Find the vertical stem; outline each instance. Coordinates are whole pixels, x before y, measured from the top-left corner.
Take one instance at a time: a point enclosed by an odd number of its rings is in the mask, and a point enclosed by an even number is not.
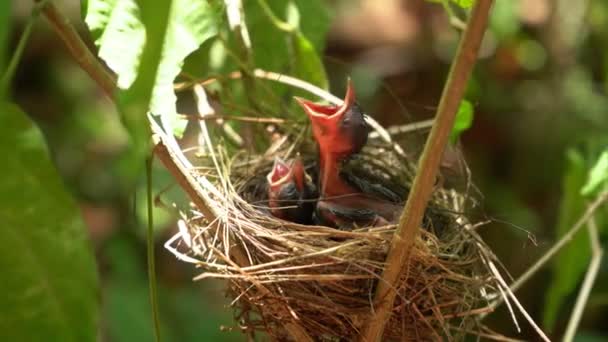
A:
[[[378,284],[374,300],[375,308],[366,326],[362,329],[361,340],[369,342],[381,340],[385,325],[390,318],[398,284],[407,265],[412,247],[417,239],[424,212],[431,196],[441,158],[449,137],[457,111],[465,91],[469,77],[477,59],[477,55],[487,24],[489,12],[492,0],[477,0],[473,8],[449,74],[442,94],[434,124],[428,138],[418,166],[418,170],[394,235],[386,261],[386,266]]]
[[[238,58],[240,59],[241,71],[247,99],[250,105],[257,110],[259,109],[256,99],[256,90],[255,81],[252,75],[252,71],[254,68],[254,64],[249,33],[246,26],[241,0],[225,0],[229,26],[234,36],[236,41]]]
[[[603,193],[599,194],[595,200],[590,204],[587,207],[585,212],[571,228],[539,259],[512,283],[510,286],[511,291],[515,292],[522,286],[556,255],[561,249],[573,239],[576,233],[584,227],[590,221],[597,210],[608,201],[608,191],[604,191]],[[499,298],[490,306],[494,309],[503,302],[503,298]]]
[[[157,283],[155,269],[155,257],[154,232],[153,209],[152,180],[152,171],[153,157],[149,156],[146,162],[147,190],[147,212],[148,218],[147,241],[147,250],[149,285],[150,303],[151,305],[154,328],[155,341],[160,342],[160,324],[157,294]]]

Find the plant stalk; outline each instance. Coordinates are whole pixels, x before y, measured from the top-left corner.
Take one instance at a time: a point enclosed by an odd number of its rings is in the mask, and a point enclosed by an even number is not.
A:
[[[158,342],[161,340],[160,333],[160,323],[157,290],[157,284],[155,266],[155,255],[154,232],[153,209],[152,178],[152,171],[153,157],[149,156],[146,161],[147,191],[147,212],[148,218],[147,241],[147,253],[150,299],[154,329],[155,341]]]
[[[394,235],[386,260],[386,266],[379,280],[374,299],[374,309],[367,324],[363,327],[360,340],[368,342],[381,341],[385,326],[391,315],[399,280],[405,276],[412,248],[417,239],[425,210],[432,193],[441,159],[454,123],[455,117],[477,58],[478,51],[486,28],[492,0],[477,0],[472,10],[453,62],[442,94],[434,124],[426,143],[418,165],[418,170]]]

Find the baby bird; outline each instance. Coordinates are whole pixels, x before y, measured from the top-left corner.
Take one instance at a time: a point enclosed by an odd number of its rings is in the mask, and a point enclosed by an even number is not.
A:
[[[320,197],[315,210],[315,217],[316,223],[345,229],[367,226],[380,226],[396,221],[401,206],[379,194],[371,191],[377,186],[373,184],[366,184],[366,180],[358,179],[356,183],[350,182],[341,171],[343,163],[362,149],[367,142],[369,130],[363,111],[355,101],[354,87],[349,79],[344,102],[341,106],[319,104],[300,98],[295,99],[301,105],[311,122],[313,135],[318,144],[319,158],[319,187]]]
[[[267,175],[268,189],[268,204],[272,215],[278,218],[301,224],[311,224],[317,194],[311,178],[306,172],[302,161],[299,156],[288,163],[278,158],[276,158],[271,172]]]

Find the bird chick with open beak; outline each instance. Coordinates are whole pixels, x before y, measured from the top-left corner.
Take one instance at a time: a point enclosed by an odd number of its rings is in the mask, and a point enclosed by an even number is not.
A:
[[[276,158],[271,172],[267,175],[268,189],[268,204],[272,215],[278,218],[301,224],[311,224],[313,213],[315,207],[316,191],[311,178],[306,172],[303,163],[298,155],[290,164],[278,158]]]
[[[396,220],[399,206],[375,194],[364,192],[362,188],[348,182],[341,173],[342,163],[361,150],[367,142],[369,127],[365,120],[364,113],[355,101],[355,95],[352,83],[349,79],[343,105],[338,106],[318,104],[301,98],[296,97],[296,101],[300,104],[311,121],[313,135],[318,144],[319,158],[319,187],[320,197],[315,210],[315,219],[321,224],[342,228],[352,228],[356,226],[380,226]]]

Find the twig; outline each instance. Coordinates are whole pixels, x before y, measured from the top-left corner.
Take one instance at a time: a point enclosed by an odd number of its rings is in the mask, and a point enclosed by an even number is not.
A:
[[[258,4],[259,4],[263,11],[269,19],[278,29],[288,33],[292,33],[298,29],[289,23],[282,20],[275,15],[272,10],[268,4],[265,0],[258,0]]]
[[[151,125],[154,133],[154,141],[156,145],[155,150],[155,154],[194,203],[206,218],[210,222],[214,222],[217,215],[211,206],[207,205],[210,201],[206,192],[201,188],[200,184],[183,165],[179,162],[179,158],[170,150],[162,139],[163,133],[158,131],[155,125]],[[300,326],[292,322],[284,323],[285,328],[296,341],[312,341],[304,329]],[[249,261],[244,252],[239,245],[235,245],[231,249],[232,256],[240,267],[245,267],[249,266]],[[260,284],[255,285],[261,293],[266,294],[270,293],[269,289]]]
[[[52,2],[48,2],[43,6],[42,11],[44,15],[49,22],[56,33],[62,40],[72,56],[84,71],[88,73],[91,78],[95,81],[110,98],[114,97],[114,92],[116,88],[115,77],[103,67],[99,61],[89,49],[78,34],[67,18],[61,13],[57,9]],[[41,2],[41,0],[36,0],[36,2]]]
[[[492,4],[492,0],[477,0],[473,8],[445,85],[434,124],[429,136],[419,163],[419,167],[397,228],[394,234],[389,252],[386,261],[386,266],[378,284],[374,300],[376,306],[367,324],[362,331],[361,340],[370,342],[381,340],[386,322],[390,317],[396,293],[395,289],[409,258],[412,247],[418,236],[423,215],[434,186],[437,170],[452,128],[456,113],[467,85],[487,24],[489,11]]]
[[[585,212],[569,231],[556,243],[533,265],[515,281],[510,286],[511,291],[515,292],[528,280],[534,275],[557,253],[569,242],[570,242],[576,233],[591,219],[598,208],[608,200],[608,190],[602,193],[590,204]],[[500,305],[503,301],[502,298],[499,298],[490,306],[494,309]]]
[[[233,115],[211,114],[206,115],[194,114],[189,114],[179,113],[178,115],[186,119],[195,120],[220,120],[237,121],[251,123],[279,124],[283,124],[287,122],[287,120],[279,118],[252,117]]]
[[[582,317],[591,291],[597,277],[603,254],[603,250],[599,240],[597,225],[593,217],[588,222],[587,226],[589,234],[589,239],[592,255],[590,263],[579,293],[576,302],[563,338],[563,342],[569,342],[573,341],[575,335],[579,324]]]
[[[516,305],[520,312],[532,326],[539,335],[543,340],[543,341],[550,342],[550,340],[542,330],[535,322],[521,304],[510,289],[496,267],[493,262],[489,261],[488,265],[493,273],[500,284],[506,291],[509,296],[515,305]]]
[[[434,119],[424,120],[403,125],[387,127],[386,131],[392,136],[401,135],[415,131],[422,130],[430,129],[434,123]],[[370,132],[369,137],[371,139],[376,139],[381,135],[376,131],[372,131],[374,132]]]

